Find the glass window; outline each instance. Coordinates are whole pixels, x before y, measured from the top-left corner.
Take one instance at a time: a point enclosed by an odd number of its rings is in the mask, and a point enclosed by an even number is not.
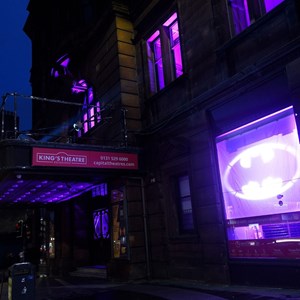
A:
[[[162,58],[162,53],[160,37],[156,38],[152,43],[153,49],[154,56],[153,54],[155,68],[156,80],[157,89],[159,90],[163,88],[165,84],[164,83],[163,65]]]
[[[231,16],[233,31],[234,36],[244,30],[258,19],[273,9],[285,0],[228,0],[229,12]]]
[[[94,239],[98,239],[102,238],[106,239],[110,237],[109,230],[109,213],[108,209],[101,209],[93,212],[94,226]]]
[[[174,74],[176,78],[183,74],[182,65],[181,51],[180,42],[179,32],[178,23],[176,20],[169,28],[170,36],[171,51],[172,57],[171,59],[172,61],[175,74]]]
[[[83,107],[82,123],[82,127],[78,129],[78,136],[83,136],[81,135],[87,132],[94,127],[98,122],[99,124],[101,120],[100,107],[100,102],[95,100],[94,97],[93,89],[89,88],[87,91],[87,95],[84,100],[85,104]]]
[[[172,81],[183,74],[182,58],[181,51],[179,27],[177,17],[177,13],[174,13],[147,39],[147,54],[149,77],[150,94],[153,94],[164,88],[166,84]]]
[[[217,149],[221,182],[227,227],[229,253],[232,258],[244,257],[253,258],[300,259],[300,251],[299,247],[300,237],[300,199],[294,196],[300,194],[300,146],[294,112],[292,106],[282,110],[217,137]]]
[[[194,229],[193,213],[192,208],[191,195],[190,190],[189,177],[187,176],[181,176],[177,178],[178,203],[179,224],[179,228],[181,232],[186,232],[193,231]]]

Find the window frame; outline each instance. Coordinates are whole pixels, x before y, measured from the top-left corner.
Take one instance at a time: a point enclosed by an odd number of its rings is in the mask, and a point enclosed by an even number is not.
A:
[[[184,173],[176,175],[173,179],[174,183],[174,191],[176,206],[178,222],[178,232],[181,234],[190,234],[195,232],[195,222],[193,204],[191,190],[191,183],[189,174],[185,173]],[[187,202],[186,200],[184,201],[182,200],[189,198],[191,212],[189,214],[191,219],[192,227],[188,228],[184,225],[185,220],[184,215],[183,202]],[[181,195],[180,183],[180,179],[184,179],[182,178],[187,178],[188,182],[188,194],[186,195]]]
[[[145,39],[146,49],[146,73],[148,92],[151,96],[159,92],[176,79],[183,75],[183,63],[181,39],[180,28],[180,24],[177,11],[175,11],[162,21],[147,39]],[[155,58],[154,44],[159,38],[160,44],[161,56],[159,62],[161,62],[160,73],[157,67],[158,62]],[[178,31],[177,42],[173,47],[172,43],[171,28],[177,23]],[[174,48],[179,46],[178,54],[174,56]],[[176,68],[176,61],[180,68]]]
[[[244,31],[249,27],[256,22],[261,18],[285,2],[285,0],[277,0],[278,3],[271,5],[266,3],[270,0],[226,0],[226,2],[228,13],[231,31],[231,36],[233,37],[238,35]],[[255,5],[254,1],[257,1]]]

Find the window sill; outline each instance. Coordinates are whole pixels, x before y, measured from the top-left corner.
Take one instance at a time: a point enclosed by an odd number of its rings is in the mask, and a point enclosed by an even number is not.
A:
[[[171,82],[166,86],[162,89],[160,90],[156,93],[152,95],[147,95],[145,101],[147,102],[151,102],[156,100],[154,99],[160,98],[160,97],[182,81],[186,80],[188,77],[187,73],[183,73],[183,74]]]

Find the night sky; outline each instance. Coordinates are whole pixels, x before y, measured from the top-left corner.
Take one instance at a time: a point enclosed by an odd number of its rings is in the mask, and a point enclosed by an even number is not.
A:
[[[27,96],[31,96],[30,74],[31,62],[31,42],[23,30],[28,15],[27,6],[30,0],[9,0],[7,1],[1,1],[0,20],[0,89],[1,103],[3,103],[3,98],[1,97],[7,93],[15,93]],[[16,110],[20,118],[20,131],[25,130],[30,130],[32,126],[31,100],[25,97],[16,97],[17,101],[16,105],[14,105],[14,96],[9,96],[6,101],[5,110],[14,111],[16,107]]]

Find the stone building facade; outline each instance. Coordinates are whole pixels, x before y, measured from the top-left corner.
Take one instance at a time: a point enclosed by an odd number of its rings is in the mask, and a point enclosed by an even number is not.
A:
[[[43,1],[42,7],[39,1],[31,0],[28,7],[29,16],[24,29],[31,40],[33,49],[31,79],[33,95],[50,99],[65,99],[79,104],[60,109],[60,104],[38,101],[33,104],[33,125],[35,129],[59,127],[56,131],[47,130],[37,138],[44,142],[44,136],[50,136],[48,142],[67,143],[73,136],[75,144],[129,149],[133,147],[139,149],[140,164],[138,171],[125,173],[99,171],[110,192],[98,207],[86,207],[88,202],[82,198],[59,205],[57,231],[61,235],[60,258],[71,257],[70,268],[99,262],[107,265],[109,276],[130,279],[150,277],[157,278],[181,278],[215,282],[249,284],[266,284],[280,286],[296,285],[299,280],[299,256],[296,244],[300,236],[296,232],[292,235],[276,236],[274,226],[282,226],[297,227],[298,211],[289,194],[283,194],[288,202],[278,202],[276,197],[282,194],[282,189],[266,198],[274,202],[272,209],[259,212],[251,211],[254,200],[261,201],[260,197],[241,192],[239,182],[234,191],[226,190],[222,170],[222,141],[235,142],[232,132],[242,136],[243,146],[255,144],[270,136],[270,128],[259,137],[253,135],[253,124],[262,129],[268,116],[282,120],[286,117],[294,119],[295,130],[300,92],[299,59],[300,10],[297,0],[260,1],[216,0],[188,1],[184,0],[148,1],[73,1],[67,4],[56,1]],[[104,261],[93,259],[86,224],[78,224],[74,221],[80,212],[87,221],[93,210],[106,207],[111,215],[110,252]],[[115,255],[119,248],[113,234],[113,192],[124,188],[122,212],[126,215],[126,249]],[[237,182],[244,180],[245,175],[240,169],[235,178]],[[287,174],[286,180],[297,186],[297,178]],[[254,239],[249,233],[257,224],[259,231]],[[269,243],[275,242],[286,248],[270,248]],[[71,130],[73,122],[80,126],[78,131]],[[282,136],[280,124],[277,134]],[[260,193],[267,192],[261,186]],[[103,245],[98,249],[100,257]],[[297,198],[297,187],[293,192]],[[285,210],[278,210],[278,205]]]

